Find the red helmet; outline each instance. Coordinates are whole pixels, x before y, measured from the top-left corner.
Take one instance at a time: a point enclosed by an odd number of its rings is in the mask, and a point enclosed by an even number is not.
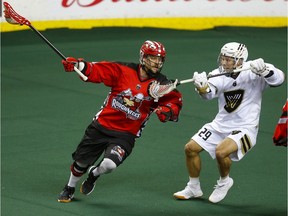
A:
[[[159,56],[163,58],[163,63],[165,58],[166,53],[165,48],[161,43],[154,41],[146,40],[142,46],[141,45],[140,52],[140,63],[143,64],[143,58],[144,58],[148,55]]]

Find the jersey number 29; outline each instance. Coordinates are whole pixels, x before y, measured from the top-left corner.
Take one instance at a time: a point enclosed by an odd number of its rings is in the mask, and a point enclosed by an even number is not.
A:
[[[211,132],[206,129],[208,128],[205,128],[201,131],[200,131],[198,135],[204,140],[206,141],[212,134]]]

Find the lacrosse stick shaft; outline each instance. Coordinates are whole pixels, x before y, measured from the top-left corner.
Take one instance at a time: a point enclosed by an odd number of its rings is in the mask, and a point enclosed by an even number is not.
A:
[[[64,60],[66,60],[66,58],[53,44],[43,35],[36,29],[31,25],[28,26],[31,28],[39,37],[40,35],[40,39],[41,37],[45,43],[50,47]]]
[[[41,38],[42,38],[45,43],[51,48],[64,60],[66,60],[66,57],[51,43],[47,38],[31,25],[28,26]],[[74,66],[74,70],[85,82],[88,79],[78,68]]]
[[[211,78],[220,76],[232,74],[229,72],[225,72],[227,73],[223,73],[207,76],[208,79]],[[182,80],[178,83],[176,84],[178,85],[187,83],[194,82],[194,79],[193,78],[191,79]],[[248,70],[251,68],[239,68],[241,69],[237,69],[233,70],[233,73],[239,73],[239,72]]]

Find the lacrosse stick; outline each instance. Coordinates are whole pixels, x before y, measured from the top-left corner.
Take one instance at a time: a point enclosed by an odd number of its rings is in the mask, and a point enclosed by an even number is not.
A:
[[[169,93],[175,89],[179,85],[187,83],[194,82],[194,81],[193,77],[192,79],[188,79],[179,81],[179,83],[177,79],[172,83],[162,85],[155,81],[151,83],[148,89],[149,89],[149,95],[154,98],[154,101],[158,101],[160,97],[164,96],[164,95]],[[225,72],[227,73],[223,73],[212,75],[208,75],[207,77],[208,79],[211,78],[225,75],[229,75],[232,73],[230,72]],[[242,71],[245,71],[250,69],[250,67],[248,68],[242,68],[234,70],[233,69],[233,73],[238,73]]]
[[[225,72],[227,73],[222,73],[213,75],[209,75],[207,76],[208,80],[210,78],[226,75],[230,75],[232,73],[230,72]],[[195,82],[194,81],[193,77],[192,79],[181,80],[181,81],[177,83],[177,86],[183,84],[191,82]],[[233,70],[233,73],[238,73],[242,71],[245,71],[250,69],[250,67],[248,68],[242,68]]]
[[[50,43],[47,38],[42,35],[38,30],[34,28],[30,21],[25,18],[17,13],[15,11],[9,3],[5,2],[3,3],[4,9],[4,16],[6,20],[9,24],[18,25],[25,25],[29,27],[39,36],[43,39],[46,44],[50,47],[64,60],[66,60],[66,58],[54,45]],[[85,81],[88,79],[75,65],[74,67],[74,71],[77,72],[80,77]]]
[[[169,93],[175,89],[178,82],[177,78],[173,83],[165,84],[167,85],[162,85],[158,82],[157,81],[153,81],[150,85],[148,89],[149,89],[149,95],[153,98],[155,102],[158,102],[159,98]]]

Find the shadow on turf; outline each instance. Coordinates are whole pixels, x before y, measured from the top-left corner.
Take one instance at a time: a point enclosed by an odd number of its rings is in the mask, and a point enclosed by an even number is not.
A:
[[[173,198],[173,199],[178,202],[187,202],[191,201],[196,202],[207,202],[212,203],[210,202],[209,202],[207,198],[200,197],[198,198],[194,198],[183,200],[185,199],[181,200],[183,199],[179,199]]]
[[[206,198],[200,197],[202,198],[193,198],[186,200],[177,199],[173,199],[177,202],[186,202],[201,203],[212,207],[222,213],[218,214],[222,216],[225,214],[229,214],[229,216],[243,216],[241,215],[250,216],[287,216],[287,208],[286,210],[282,209],[277,209],[277,207],[270,209],[264,206],[250,205],[241,205],[241,199],[237,204],[217,203],[212,203]],[[214,212],[214,216],[218,216],[217,212]],[[203,215],[207,215],[204,213],[203,211]]]
[[[226,211],[230,211],[231,213],[230,215],[237,215],[253,216],[287,216],[287,208],[286,210],[282,209],[277,209],[277,207],[273,208],[273,209],[265,207],[266,206],[248,205],[241,205],[241,204],[241,200],[239,200],[240,203],[236,204],[220,204],[222,203],[216,204],[211,204],[214,205],[219,205],[219,208],[225,209]]]
[[[254,205],[241,205],[241,199],[236,203],[219,203],[215,204],[210,202],[207,198],[197,198],[185,200],[181,200],[172,198],[176,202],[190,202],[196,204],[191,206],[191,210],[193,210],[193,214],[184,207],[182,212],[177,209],[171,209],[167,212],[162,212],[161,209],[157,210],[149,207],[142,209],[139,213],[139,206],[132,206],[128,203],[117,203],[113,202],[113,204],[108,202],[99,201],[95,202],[95,201],[88,203],[86,201],[85,205],[90,206],[89,209],[94,208],[97,213],[104,213],[108,215],[136,215],[140,216],[145,215],[149,215],[154,216],[155,214],[159,216],[163,215],[168,216],[172,216],[178,213],[179,216],[184,215],[191,216],[199,211],[195,211],[194,207],[201,203],[202,204],[201,211],[201,216],[210,216],[213,211],[213,216],[221,216],[225,215],[234,216],[286,216],[287,214],[287,210],[274,208],[270,209],[264,206]],[[84,201],[80,198],[74,198],[73,201],[79,203]]]

